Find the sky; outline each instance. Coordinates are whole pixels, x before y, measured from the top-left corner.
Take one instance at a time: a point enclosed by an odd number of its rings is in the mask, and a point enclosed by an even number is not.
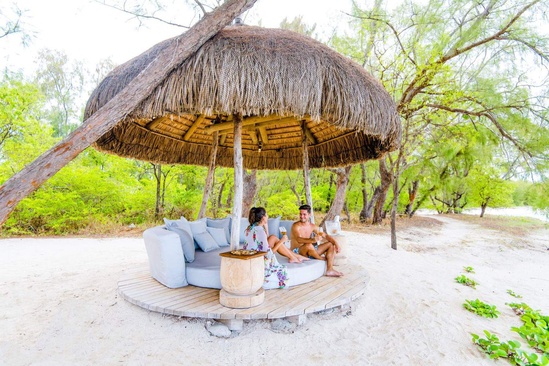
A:
[[[161,41],[184,32],[184,28],[169,26],[157,21],[149,21],[142,27],[132,16],[90,0],[0,0],[0,12],[6,15],[15,2],[24,13],[23,28],[32,34],[31,43],[26,47],[22,46],[19,37],[11,36],[0,39],[0,70],[7,68],[11,71],[21,70],[28,75],[36,68],[38,51],[45,48],[64,52],[72,59],[84,61],[91,69],[100,61],[109,58],[116,64],[120,64],[136,56]],[[349,12],[350,0],[258,0],[252,9],[243,15],[245,24],[257,25],[260,20],[263,27],[277,27],[286,16],[290,20],[297,16],[301,15],[306,24],[316,24],[320,37],[327,34],[341,23],[342,12]],[[180,4],[169,13],[182,15],[172,17],[183,24],[190,24],[192,10],[183,8],[184,0],[173,0],[173,4]]]

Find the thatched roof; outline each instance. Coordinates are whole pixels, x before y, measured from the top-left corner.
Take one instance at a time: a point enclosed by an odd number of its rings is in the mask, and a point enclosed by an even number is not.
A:
[[[399,147],[401,132],[401,126],[394,102],[379,82],[360,66],[315,40],[290,31],[247,26],[226,27],[204,44],[193,56],[185,60],[131,113],[95,143],[96,148],[119,155],[153,162],[208,165],[216,130],[218,134],[217,166],[233,167],[233,115],[239,113],[244,117],[242,142],[244,166],[251,169],[301,169],[303,161],[302,135],[308,140],[310,167],[335,167],[377,158]],[[170,38],[113,70],[92,94],[86,107],[85,118],[90,116],[120,91],[157,56],[158,52],[175,40]]]

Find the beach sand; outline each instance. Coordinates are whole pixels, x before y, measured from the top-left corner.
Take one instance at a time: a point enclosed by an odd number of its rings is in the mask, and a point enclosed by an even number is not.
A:
[[[350,262],[368,269],[371,279],[365,294],[357,299],[352,314],[339,311],[310,315],[306,323],[291,333],[274,333],[268,321],[245,322],[243,331],[228,339],[213,337],[205,328],[206,320],[173,317],[147,311],[120,298],[117,293],[117,281],[126,270],[144,266],[148,262],[142,238],[82,239],[78,238],[16,239],[0,239],[0,365],[298,365],[506,365],[506,361],[494,362],[481,353],[471,341],[471,333],[482,334],[484,329],[497,334],[501,340],[515,339],[526,345],[511,328],[522,323],[506,303],[523,302],[549,316],[549,230],[539,230],[520,237],[483,228],[475,224],[445,216],[432,216],[437,224],[430,227],[413,227],[398,231],[399,250],[391,250],[389,233],[363,234],[346,232]],[[502,312],[498,319],[485,319],[465,310],[462,305],[465,300],[477,298],[496,307]],[[456,283],[453,278],[464,273],[463,266],[473,266],[475,274],[465,274],[479,283],[476,289]],[[523,296],[518,300],[507,293],[509,289]]]

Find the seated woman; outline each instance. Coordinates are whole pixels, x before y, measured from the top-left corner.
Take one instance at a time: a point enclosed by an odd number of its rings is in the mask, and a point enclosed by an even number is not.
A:
[[[280,264],[274,254],[277,252],[289,258],[289,263],[300,263],[304,260],[309,259],[294,253],[288,248],[284,244],[289,238],[284,234],[280,240],[274,235],[268,235],[268,230],[267,225],[268,221],[268,217],[264,208],[260,207],[252,207],[249,214],[249,219],[250,225],[245,231],[245,236],[246,240],[243,247],[246,250],[251,250],[266,251],[265,260],[265,282],[272,280],[278,281],[279,287],[282,288],[286,287],[287,275],[286,266]]]

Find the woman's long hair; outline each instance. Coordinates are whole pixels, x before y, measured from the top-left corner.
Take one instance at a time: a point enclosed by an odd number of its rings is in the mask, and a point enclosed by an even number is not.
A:
[[[248,219],[250,224],[251,225],[255,224],[261,221],[264,216],[266,215],[266,211],[265,208],[261,207],[252,207],[250,210]]]

